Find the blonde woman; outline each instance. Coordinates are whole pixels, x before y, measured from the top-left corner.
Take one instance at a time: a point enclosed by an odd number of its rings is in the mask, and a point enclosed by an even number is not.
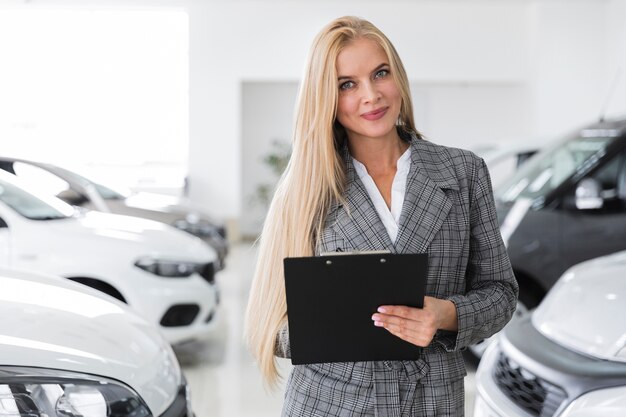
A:
[[[497,332],[508,322],[515,308],[518,289],[498,228],[488,171],[483,161],[469,152],[425,142],[414,126],[408,79],[397,52],[384,34],[369,22],[355,17],[342,17],[328,24],[314,39],[298,98],[291,159],[276,191],[262,232],[258,262],[251,290],[246,319],[246,340],[268,383],[273,386],[278,379],[275,356],[290,356],[282,260],[286,257],[310,256],[333,251],[388,250],[394,253],[428,253],[429,268],[424,309],[401,306],[381,306],[372,317],[372,326],[382,327],[397,337],[424,348],[419,360],[295,365],[287,382],[283,416],[463,416],[464,404],[463,378],[466,373],[460,350]]]

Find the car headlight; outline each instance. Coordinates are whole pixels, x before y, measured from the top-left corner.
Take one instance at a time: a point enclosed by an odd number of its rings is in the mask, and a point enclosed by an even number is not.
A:
[[[572,402],[563,413],[561,417],[587,417],[591,416],[614,417],[620,417],[626,415],[626,386],[595,390],[582,395]]]
[[[207,221],[198,219],[194,217],[189,216],[185,219],[180,219],[174,222],[173,226],[179,229],[199,237],[215,237],[224,238],[223,232],[225,236],[225,231],[223,231],[223,228],[219,228]]]
[[[13,417],[118,417],[131,416],[136,417],[153,416],[145,402],[130,388],[117,381],[85,374],[36,368],[1,366],[0,371],[0,416]]]
[[[139,259],[135,262],[135,266],[146,271],[162,277],[188,277],[197,272],[197,273],[202,274],[203,270],[207,267],[207,264],[196,263],[192,262],[176,261],[163,260],[147,257]]]

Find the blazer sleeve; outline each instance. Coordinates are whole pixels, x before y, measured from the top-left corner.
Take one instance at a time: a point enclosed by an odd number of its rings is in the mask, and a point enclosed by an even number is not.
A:
[[[274,355],[278,357],[285,358],[291,358],[290,344],[288,324],[286,323],[278,332],[276,336],[274,351]]]
[[[489,173],[485,163],[481,158],[475,157],[474,172],[470,177],[469,190],[470,222],[470,240],[468,264],[466,271],[466,293],[462,295],[454,295],[446,297],[456,305],[458,324],[458,332],[440,331],[436,338],[447,351],[455,351],[463,349],[493,335],[506,325],[515,311],[519,290],[499,228]]]

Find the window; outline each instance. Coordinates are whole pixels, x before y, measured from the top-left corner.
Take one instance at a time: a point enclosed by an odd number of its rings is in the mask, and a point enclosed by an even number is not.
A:
[[[53,174],[39,167],[20,162],[16,162],[12,165],[16,175],[20,178],[22,182],[27,184],[34,189],[41,193],[53,195],[57,195],[62,192],[70,188],[69,184],[64,180]]]
[[[0,10],[0,133],[3,154],[73,166],[83,166],[115,183],[124,182],[129,185],[143,177],[155,177],[155,181],[175,182],[182,187],[186,170],[188,143],[188,17],[185,11],[164,10],[160,11],[91,11],[30,9],[26,10]]]
[[[50,220],[63,219],[69,217],[74,213],[72,208],[58,200],[52,200],[38,197],[11,183],[0,180],[0,201],[5,204],[24,217],[33,220]]]
[[[601,195],[604,201],[605,208],[609,210],[620,210],[626,207],[626,152],[622,151],[621,153],[612,158],[609,162],[594,173],[591,177],[600,183]]]
[[[613,137],[570,137],[565,141],[559,142],[541,152],[534,158],[524,165],[511,177],[495,190],[496,198],[506,202],[513,201],[520,197],[533,199],[547,195],[578,171],[584,171],[593,160],[600,157],[608,146],[617,139]]]

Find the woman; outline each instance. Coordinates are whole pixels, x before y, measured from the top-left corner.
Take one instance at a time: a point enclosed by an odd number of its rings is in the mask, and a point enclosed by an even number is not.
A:
[[[465,367],[460,350],[497,332],[508,322],[515,308],[518,289],[499,231],[487,168],[482,160],[467,151],[435,145],[424,140],[415,128],[407,76],[396,51],[388,39],[368,21],[353,17],[342,17],[328,24],[314,40],[300,91],[293,136],[293,155],[275,193],[262,234],[259,257],[251,291],[246,320],[247,342],[267,381],[274,385],[278,377],[274,355],[290,357],[282,261],[286,257],[310,256],[325,252],[387,249],[393,253],[428,253],[429,268],[424,309],[401,306],[381,306],[372,317],[372,324],[424,349],[420,360],[315,364],[295,366],[288,380],[283,416],[463,416]]]

